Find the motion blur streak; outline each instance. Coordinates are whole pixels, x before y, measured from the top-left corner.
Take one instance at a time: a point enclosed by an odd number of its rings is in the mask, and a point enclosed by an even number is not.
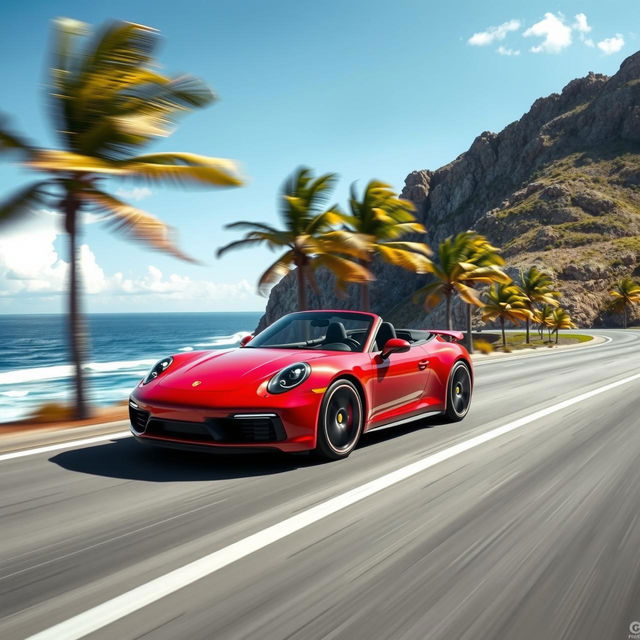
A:
[[[253,553],[372,495],[411,477],[437,464],[531,423],[619,387],[640,379],[640,373],[626,377],[545,408],[428,456],[335,497],[223,548],[103,603],[31,637],[31,640],[55,640],[62,638],[69,640],[81,638],[195,582]]]

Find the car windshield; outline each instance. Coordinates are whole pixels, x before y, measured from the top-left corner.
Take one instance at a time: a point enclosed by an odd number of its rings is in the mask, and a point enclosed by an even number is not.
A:
[[[254,348],[258,347],[359,352],[363,350],[373,322],[373,316],[359,313],[323,312],[301,312],[284,316],[251,340],[248,347]]]

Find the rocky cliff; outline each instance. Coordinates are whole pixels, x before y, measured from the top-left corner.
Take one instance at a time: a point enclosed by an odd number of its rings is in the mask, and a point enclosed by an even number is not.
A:
[[[498,133],[485,132],[478,136],[467,151],[441,169],[414,171],[407,176],[402,196],[415,202],[418,217],[428,229],[428,242],[434,247],[447,236],[466,229],[476,229],[501,248],[514,275],[518,268],[536,264],[553,273],[559,289],[564,293],[563,303],[581,326],[617,322],[602,310],[609,286],[619,277],[630,274],[640,275],[640,52],[626,59],[613,77],[591,73],[568,84],[560,93],[538,99],[523,117]],[[411,295],[426,279],[387,265],[377,264],[371,299],[373,309],[391,320],[419,326],[441,324],[442,308],[427,312],[411,303]],[[272,290],[261,326],[295,308],[295,280],[290,273]],[[325,272],[320,275],[321,300],[312,295],[312,306],[357,308],[355,289],[343,300],[334,294],[331,275]]]

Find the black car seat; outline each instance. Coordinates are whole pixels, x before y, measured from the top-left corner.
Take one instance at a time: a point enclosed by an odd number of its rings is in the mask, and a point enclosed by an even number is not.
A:
[[[382,322],[378,330],[376,337],[376,350],[381,351],[386,343],[389,339],[396,338],[396,332],[394,327],[391,323],[387,322]]]
[[[332,350],[351,351],[351,349],[347,343],[348,336],[344,326],[341,322],[332,322],[328,325],[325,337],[322,342],[322,346]]]

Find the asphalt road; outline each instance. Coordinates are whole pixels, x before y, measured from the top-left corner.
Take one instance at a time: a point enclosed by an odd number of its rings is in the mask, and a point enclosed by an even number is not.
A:
[[[377,478],[508,424],[522,426],[437,462],[396,483],[291,533],[115,621],[96,617],[92,638],[111,639],[369,639],[628,639],[630,624],[640,620],[640,379],[612,384],[640,373],[640,331],[602,331],[613,340],[598,346],[484,363],[477,367],[475,395],[469,416],[461,423],[449,426],[435,419],[368,435],[348,460],[320,465],[303,456],[218,457],[149,450],[128,439],[0,461],[0,639],[9,640],[41,632],[258,532],[328,501]],[[579,402],[560,404],[587,392],[595,392]],[[53,630],[49,637],[69,638],[66,632]]]

